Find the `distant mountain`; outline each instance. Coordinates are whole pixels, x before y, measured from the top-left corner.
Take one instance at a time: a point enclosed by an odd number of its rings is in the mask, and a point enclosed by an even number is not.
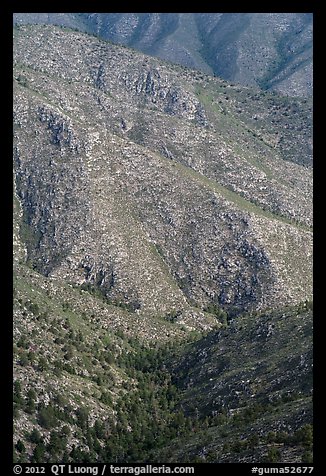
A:
[[[307,463],[311,458],[311,391],[310,378],[312,269],[312,99],[291,98],[234,84],[62,26],[25,25],[14,27],[13,108],[14,151],[14,346],[15,460],[28,462],[87,461],[142,462],[157,459],[179,461],[181,439],[186,438],[184,457],[191,461],[206,455],[197,435],[218,435],[209,448],[209,459],[242,460],[244,449],[248,458]],[[259,451],[249,433],[241,430],[246,421],[256,422]],[[222,446],[223,433],[214,430],[221,419],[232,450]],[[271,391],[280,401],[267,401]],[[287,433],[285,451],[276,446],[283,443]],[[246,447],[242,446],[242,437],[251,441]]]
[[[203,71],[239,84],[275,90],[283,94],[295,96],[312,96],[312,14],[292,13],[130,13],[69,13],[65,14],[51,13],[16,13],[13,20],[18,24],[31,23],[57,24],[78,29],[118,43],[130,46],[151,55]]]

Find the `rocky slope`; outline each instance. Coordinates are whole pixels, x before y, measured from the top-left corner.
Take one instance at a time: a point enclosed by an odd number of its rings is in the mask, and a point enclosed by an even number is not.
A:
[[[280,398],[296,395],[287,407],[278,407],[272,423],[259,422],[264,446],[267,429],[276,431],[282,420],[291,438],[297,438],[300,447],[283,455],[282,460],[310,459],[304,452],[305,438],[294,433],[310,422],[310,388],[302,382],[309,373],[310,337],[310,308],[297,304],[312,297],[312,173],[311,102],[307,99],[293,99],[236,86],[193,70],[175,66],[79,32],[51,26],[24,26],[14,29],[14,254],[15,458],[21,461],[141,461],[158,456],[176,461],[181,455],[170,449],[167,442],[196,431],[187,376],[194,352],[205,350],[204,367],[216,367],[208,383],[198,370],[195,385],[198,391],[200,425],[214,414],[203,396],[208,388],[210,402],[217,400],[216,388],[223,400],[216,403],[242,413],[247,389],[238,388],[232,375],[259,382],[252,391],[262,405],[264,385],[275,391],[277,382],[286,387]],[[219,440],[211,447],[213,457],[237,460],[236,451],[229,456]],[[243,365],[237,360],[228,368],[220,354],[233,358],[232,350],[244,347]],[[191,437],[185,456],[191,460],[203,453]],[[284,348],[284,366],[277,348],[264,354],[264,338]],[[286,318],[265,309],[293,305]],[[223,401],[227,386],[233,386],[236,398]],[[212,332],[203,340],[199,338],[229,322],[222,335]],[[188,340],[200,340],[194,346],[180,354]],[[299,359],[303,355],[297,373],[287,368]],[[265,381],[261,370],[270,365],[270,377]],[[263,460],[268,452],[265,446],[256,458]],[[216,420],[207,421],[211,434]],[[301,407],[308,413],[301,419]],[[283,381],[279,369],[285,372]],[[286,338],[293,331],[293,339]]]
[[[310,302],[295,308],[289,308],[257,315],[255,319],[251,316],[242,316],[233,321],[227,329],[211,332],[208,336],[189,346],[182,356],[172,364],[175,381],[182,395],[179,405],[186,415],[190,415],[199,422],[195,434],[188,434],[178,441],[173,441],[161,454],[164,461],[190,460],[197,457],[204,462],[228,462],[237,461],[254,463],[258,461],[271,462],[271,448],[275,445],[274,449],[278,456],[277,461],[300,461],[312,440],[311,430],[312,416],[312,311]],[[289,437],[295,433],[298,437],[305,427],[307,441]]]
[[[15,461],[24,462],[154,462],[311,462],[312,323],[310,303],[263,314],[237,317],[229,326],[200,339],[200,334],[190,333],[187,328],[163,319],[139,319],[132,313],[108,304],[99,297],[60,282],[42,276],[23,265],[19,265],[14,276],[14,425]]]
[[[23,231],[29,262],[43,274],[97,287],[114,303],[123,303],[136,312],[165,314],[195,305],[203,308],[211,304],[221,306],[231,313],[302,300],[311,296],[311,161],[311,119],[308,103],[240,90],[221,81],[169,66],[121,47],[113,46],[82,34],[53,27],[25,27],[15,31],[15,64],[14,149],[17,195],[23,210]]]
[[[29,23],[49,23],[72,27],[111,40],[116,43],[127,45],[151,55],[203,71],[243,85],[261,87],[265,89],[272,89],[293,96],[312,96],[312,14],[292,13],[138,13],[68,13],[64,14],[52,13],[16,13],[13,20],[18,24]]]
[[[163,319],[138,319],[134,314],[115,306],[109,305],[98,296],[43,276],[23,265],[19,265],[14,276],[14,426],[15,460],[22,462],[148,462],[311,462],[312,384],[312,328],[310,303],[263,314],[237,317],[228,327],[212,332],[199,340],[200,334],[190,334],[187,328]]]

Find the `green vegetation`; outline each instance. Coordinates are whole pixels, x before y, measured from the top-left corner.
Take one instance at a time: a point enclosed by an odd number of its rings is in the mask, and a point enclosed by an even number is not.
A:
[[[200,394],[191,392],[196,404],[190,405],[184,379],[189,375],[188,364],[199,375],[195,366],[201,363],[196,351],[202,347],[214,351],[212,344],[207,346],[206,340],[216,341],[216,331],[210,333],[204,338],[197,335],[192,339],[161,344],[146,344],[135,337],[128,337],[121,330],[111,334],[101,335],[98,330],[90,353],[83,343],[90,338],[82,331],[87,321],[80,319],[81,328],[74,328],[68,318],[43,323],[51,328],[57,340],[57,345],[64,357],[64,361],[48,359],[46,366],[40,364],[43,357],[36,351],[34,371],[56,376],[59,388],[52,388],[50,401],[44,404],[40,390],[32,387],[23,388],[19,379],[14,382],[15,425],[19,424],[19,411],[31,417],[32,428],[17,441],[15,459],[19,462],[93,462],[98,461],[133,462],[178,460],[177,452],[184,448],[183,456],[186,462],[215,462],[226,456],[231,461],[249,454],[255,454],[257,447],[267,449],[261,459],[267,462],[278,462],[287,448],[293,448],[303,461],[310,462],[312,457],[312,428],[310,424],[303,425],[295,431],[281,432],[269,431],[274,417],[283,418],[284,412],[291,413],[303,400],[304,394],[299,391],[288,396],[285,389],[280,398],[267,403],[264,395],[253,402],[239,400],[237,411],[232,414],[228,411],[229,404],[221,405],[217,411],[208,410],[212,397],[209,388]],[[252,339],[252,333],[264,315],[273,320],[275,327],[281,322],[290,326],[296,314],[304,316],[312,309],[312,303],[307,301],[292,309],[263,313],[255,324],[250,316],[238,317],[238,344],[243,349],[238,362],[243,361],[248,344],[240,339],[242,335]],[[59,389],[63,375],[77,378],[77,361],[91,372],[82,385],[92,390],[81,398],[74,393],[63,394]],[[219,357],[212,360],[218,374],[226,378],[233,373],[238,381],[236,370],[238,360],[224,352],[223,358]],[[237,352],[237,346],[227,342],[228,335],[235,336],[231,329],[227,327],[218,331],[222,345],[228,345],[231,352]],[[24,304],[33,320],[42,313],[43,308],[30,298]],[[82,402],[91,394],[103,412],[95,417],[90,408],[90,399],[86,405]],[[218,307],[211,304],[205,311],[216,315],[219,320],[227,315]],[[61,308],[64,316],[73,311],[68,301],[63,301]],[[23,334],[19,340],[19,349],[28,349],[30,344]],[[67,445],[71,437],[78,438],[79,446],[67,450]],[[123,390],[117,391],[117,375],[123,379]],[[202,444],[210,449],[202,456],[197,456]],[[246,356],[247,360],[241,370],[254,364]],[[44,432],[50,435],[48,443],[44,443]],[[172,313],[168,320],[174,321],[178,313]],[[252,343],[257,352],[261,352],[254,339]],[[200,392],[200,377],[194,388]],[[249,429],[261,428],[259,435]],[[209,379],[205,371],[205,386]],[[66,364],[67,354],[71,363]]]
[[[107,297],[107,291],[102,287],[93,283],[87,282],[80,285],[80,289],[84,290],[90,293],[91,295],[96,297],[106,303],[115,306],[119,307],[130,312],[133,312],[140,307],[136,303],[132,303],[115,300],[111,300],[111,299]]]
[[[246,212],[274,220],[277,220],[287,224],[290,224],[300,229],[311,231],[311,227],[305,225],[295,220],[292,220],[284,216],[263,208],[241,196],[241,195],[211,179],[187,166],[180,163],[176,163],[175,166],[183,173],[191,177],[195,180],[200,182],[211,190],[220,194],[227,200],[236,205],[240,209]]]
[[[204,311],[215,315],[217,317],[218,321],[222,323],[223,324],[227,324],[228,320],[228,315],[226,311],[222,309],[218,306],[214,304],[210,304],[204,308]]]
[[[311,396],[312,301],[302,301],[310,297],[311,209],[310,104],[245,89],[111,45],[66,29],[33,26],[15,31],[14,114],[15,165],[14,220],[15,261],[13,294],[14,308],[14,461],[19,462],[117,462],[184,461],[195,462],[252,461],[285,462],[288,456],[299,462],[312,460]]]

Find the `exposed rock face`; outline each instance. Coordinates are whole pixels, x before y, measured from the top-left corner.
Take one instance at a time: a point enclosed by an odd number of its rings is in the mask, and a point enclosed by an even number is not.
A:
[[[138,313],[154,313],[161,315],[180,309],[188,312],[193,305],[203,308],[212,303],[223,307],[231,313],[298,301],[311,297],[311,114],[309,102],[282,98],[235,87],[196,72],[171,66],[122,47],[114,46],[82,34],[53,27],[22,27],[15,31],[15,64],[14,149],[17,193],[23,210],[23,231],[29,261],[43,274],[80,284],[87,283],[98,288],[111,302],[122,303]]]
[[[49,23],[76,28],[120,44],[127,45],[154,56],[200,70],[246,86],[259,86],[265,89],[270,89],[293,96],[312,96],[312,14],[302,13],[142,13],[71,13],[65,14],[47,13],[41,14],[14,14],[14,20],[17,24],[30,23]]]

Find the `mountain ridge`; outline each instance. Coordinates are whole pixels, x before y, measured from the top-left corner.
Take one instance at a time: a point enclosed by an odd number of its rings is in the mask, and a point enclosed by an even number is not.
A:
[[[256,137],[258,136],[260,127],[258,123],[257,133],[241,126],[242,133],[247,135],[242,143],[238,141],[236,145],[238,149],[234,151],[234,142],[229,146],[226,141],[230,142],[230,133],[232,125],[235,124],[234,135],[238,137],[237,122],[234,117],[234,111],[238,106],[231,99],[232,95],[239,94],[237,89],[228,88],[230,97],[224,102],[232,106],[225,106],[223,110],[213,108],[209,109],[212,100],[204,105],[200,102],[203,92],[198,98],[195,88],[183,89],[190,72],[184,70],[184,79],[176,78],[176,73],[179,69],[173,70],[172,81],[168,75],[159,73],[156,64],[157,60],[152,60],[155,65],[154,70],[150,64],[146,63],[147,59],[143,56],[138,56],[133,52],[120,47],[98,43],[96,39],[88,38],[92,49],[96,45],[95,50],[88,49],[88,58],[95,54],[98,63],[101,53],[99,57],[99,48],[108,49],[105,58],[112,63],[105,66],[103,53],[101,63],[95,68],[96,73],[94,77],[94,65],[88,70],[87,62],[83,67],[82,82],[73,83],[77,73],[70,69],[68,78],[64,65],[67,61],[71,62],[71,58],[59,57],[51,59],[51,73],[52,77],[47,74],[49,67],[42,58],[38,59],[39,71],[24,70],[24,80],[20,79],[23,75],[17,71],[16,78],[21,97],[21,101],[18,108],[17,117],[23,117],[19,111],[23,104],[28,104],[28,97],[33,94],[33,107],[39,120],[35,124],[44,124],[48,136],[50,132],[52,145],[48,143],[45,135],[44,148],[49,148],[49,157],[53,156],[47,168],[42,168],[43,180],[48,181],[53,174],[53,165],[57,164],[62,169],[60,173],[62,177],[68,172],[73,175],[69,180],[71,192],[75,195],[76,205],[69,205],[67,201],[60,200],[60,207],[64,207],[72,217],[71,225],[80,212],[80,204],[84,203],[83,210],[92,213],[85,194],[87,187],[87,173],[93,176],[92,182],[96,196],[95,200],[104,200],[103,190],[100,193],[100,182],[104,180],[103,167],[108,167],[108,187],[114,187],[119,195],[107,197],[105,200],[110,199],[111,207],[118,207],[116,212],[121,217],[126,209],[130,226],[133,221],[133,227],[138,226],[131,214],[141,215],[142,228],[145,224],[146,233],[150,239],[164,249],[162,238],[154,237],[154,229],[150,230],[145,223],[153,219],[156,227],[161,227],[165,221],[160,218],[158,223],[157,211],[163,206],[162,211],[169,202],[171,219],[163,225],[170,234],[180,217],[172,218],[174,206],[167,194],[166,186],[155,189],[148,181],[147,192],[139,192],[144,189],[142,183],[145,176],[156,174],[156,167],[164,173],[166,184],[172,179],[171,185],[176,192],[174,183],[182,177],[184,182],[188,187],[201,189],[205,195],[213,193],[216,197],[211,204],[206,206],[214,209],[221,200],[228,204],[228,208],[232,207],[236,210],[240,209],[242,213],[248,213],[251,218],[255,217],[250,226],[253,227],[257,218],[260,223],[259,227],[265,227],[263,218],[273,218],[275,213],[279,213],[278,208],[281,204],[284,211],[281,215],[290,218],[289,223],[295,226],[300,235],[304,229],[297,228],[296,221],[302,215],[304,224],[311,225],[308,197],[302,195],[302,185],[298,189],[296,184],[287,180],[285,188],[281,181],[278,186],[273,174],[280,174],[276,167],[286,169],[288,177],[292,168],[293,179],[302,181],[309,177],[310,169],[304,168],[305,176],[301,176],[302,165],[294,163],[288,166],[286,161],[275,158],[275,146],[272,150],[270,145]],[[79,117],[82,122],[86,111],[94,108],[94,95],[96,100],[95,107],[97,112],[106,125],[107,131],[94,130],[94,124],[87,124],[87,133],[81,122],[80,126],[72,117],[76,117],[76,111],[71,118],[62,115],[62,110],[80,111]],[[58,100],[53,96],[54,90],[53,75],[56,69],[64,79],[67,91],[71,90],[72,94],[60,93],[61,104],[58,110]],[[51,49],[51,44],[59,39],[59,30],[48,26],[46,30],[35,27],[33,31],[45,31],[55,36],[51,39],[47,36],[43,36],[43,55],[47,54],[53,56]],[[294,146],[290,133],[279,145],[282,155],[291,160],[292,147],[300,147],[302,160],[303,158],[299,135]],[[117,72],[124,56],[128,62],[131,54],[134,59],[133,72],[123,70],[117,76],[113,75],[107,76],[107,67]],[[107,143],[107,149],[113,158],[118,154],[118,161],[114,166],[113,162],[108,162],[102,145]],[[69,232],[72,236],[80,232],[76,231],[85,220],[87,215],[83,215]],[[66,152],[74,158],[70,163],[73,168],[60,159],[55,158],[57,148],[59,153],[58,158],[63,157]],[[248,141],[253,139],[253,146],[250,150],[250,156],[255,158],[248,161],[244,147],[248,147]],[[185,209],[187,216],[189,212],[187,202],[176,197],[174,191],[174,199],[180,203],[180,207]],[[24,43],[28,40],[33,48],[38,45],[38,40],[31,36],[26,38],[24,34]],[[259,187],[250,185],[255,175],[262,184],[258,193]],[[303,130],[302,141],[304,141],[309,130],[299,124],[298,131]],[[33,162],[25,165],[34,169],[33,175],[37,178],[37,163]],[[20,193],[31,193],[22,180]],[[56,105],[54,109],[47,100],[44,106],[44,97],[51,97]],[[62,244],[57,243],[58,253],[68,254],[64,249]],[[66,34],[74,37],[83,38],[80,34],[66,31]],[[42,235],[38,238],[43,240],[50,236],[39,228]],[[273,175],[266,169],[267,159],[272,167]],[[34,220],[47,220],[46,216],[41,214],[38,218],[34,215]],[[43,139],[43,133],[39,126],[35,133]],[[138,71],[135,67],[135,57],[142,68]],[[120,97],[113,98],[112,91],[119,91]],[[32,85],[32,89],[21,84],[23,80]],[[43,245],[44,251],[56,248],[48,245]],[[294,199],[289,202],[289,192],[296,194]],[[86,100],[84,104],[80,92],[83,88]],[[73,98],[78,85],[78,102]],[[185,133],[187,138],[186,143],[189,151],[181,145],[185,142]],[[157,203],[154,209],[150,203],[154,198]],[[22,123],[23,119],[18,119],[18,133]],[[155,111],[155,122],[151,121],[152,111]],[[146,214],[142,210],[144,199],[146,204]],[[86,269],[89,265],[82,261],[80,265]],[[159,129],[164,132],[164,140],[158,133]],[[233,172],[235,169],[241,176],[241,185],[238,176]],[[120,217],[120,230],[125,227]],[[33,85],[37,86],[37,94],[33,93]],[[287,120],[287,115],[281,115],[285,124]],[[121,181],[125,182],[125,192],[121,187]],[[126,228],[124,237],[130,242]],[[214,157],[216,154],[215,150],[219,150],[218,160]],[[263,162],[260,150],[263,150],[265,155]],[[42,193],[47,202],[44,192],[41,187],[38,193]],[[130,204],[130,196],[134,197],[134,204]],[[65,248],[69,241],[67,234],[65,240]],[[100,80],[98,76],[99,67],[102,72]],[[18,173],[18,177],[25,177],[25,173]],[[81,174],[82,181],[77,182],[77,177]],[[168,250],[162,253],[166,260]],[[65,265],[66,272],[70,273],[69,266]],[[18,61],[20,53],[24,49],[18,49]],[[17,159],[19,165],[19,153],[16,151]],[[163,197],[165,205],[159,204]],[[31,252],[35,255],[35,250],[32,245]],[[41,248],[37,253],[40,257],[42,253]],[[218,97],[225,97],[223,91]],[[183,227],[190,227],[185,221]],[[280,230],[282,220],[277,226]],[[89,48],[87,42],[83,48]],[[62,46],[61,56],[64,50],[64,44]],[[263,164],[257,168],[257,162]],[[49,263],[56,261],[52,257]],[[19,42],[20,29],[17,34]],[[42,258],[44,264],[45,262],[48,258]],[[266,101],[274,100],[273,96]],[[298,116],[301,110],[296,109]],[[25,62],[29,66],[29,58]],[[206,157],[204,161],[198,157]],[[248,227],[248,219],[244,227]],[[201,156],[196,154],[201,150]],[[137,174],[139,182],[135,181]],[[273,214],[268,215],[269,209]],[[146,72],[142,70],[144,64]],[[180,272],[179,279],[184,272]],[[35,202],[35,193],[32,198]],[[28,27],[26,31],[30,36]],[[190,202],[194,200],[189,196]],[[30,220],[27,215],[25,220]],[[94,222],[93,227],[98,227]],[[300,115],[298,121],[302,121]],[[308,154],[306,160],[310,160]],[[104,208],[106,202],[102,202]],[[98,279],[94,276],[90,279]],[[306,154],[310,153],[308,148]],[[71,184],[75,183],[77,188]],[[52,199],[56,200],[54,194]],[[32,212],[30,207],[28,213]],[[31,80],[28,79],[31,73]],[[175,127],[178,122],[178,129]],[[238,166],[241,160],[241,167]],[[284,181],[284,174],[281,180]],[[226,218],[227,221],[233,218]],[[58,239],[62,240],[59,234]],[[210,85],[210,90],[214,89]],[[40,100],[42,105],[38,105]],[[171,174],[171,179],[167,177]],[[266,212],[263,210],[268,207]],[[54,209],[53,213],[57,214]]]
[[[238,86],[66,28],[47,26],[23,26],[14,29],[14,426],[15,462],[142,462],[146,461],[233,462],[311,462],[311,415],[312,179],[311,100],[293,99]],[[270,402],[263,390],[266,382],[280,398]],[[232,376],[246,380],[255,397],[247,397],[248,387],[240,388]],[[193,398],[198,402],[197,414],[192,407]],[[214,407],[220,388],[220,407]],[[246,425],[258,433],[256,441]],[[230,399],[223,399],[231,386]]]
[[[295,96],[312,96],[312,18],[310,14],[302,13],[158,13],[113,13],[27,14],[16,13],[13,18],[15,24],[33,23],[57,24],[74,28],[111,40],[115,43],[128,45],[151,55],[203,71],[246,86],[256,86],[265,89],[274,89],[283,94]]]

